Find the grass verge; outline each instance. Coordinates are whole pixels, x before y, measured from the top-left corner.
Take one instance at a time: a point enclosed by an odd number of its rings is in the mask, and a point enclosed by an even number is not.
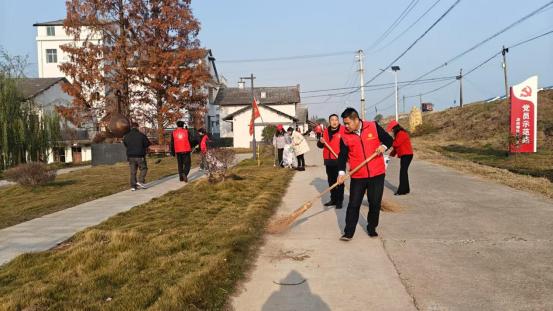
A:
[[[131,210],[113,217],[101,224],[78,233],[61,247],[45,252],[22,255],[0,268],[0,309],[51,310],[71,310],[76,309],[101,310],[216,310],[224,307],[237,282],[245,273],[262,238],[266,223],[278,205],[293,175],[293,171],[274,169],[268,158],[260,168],[251,160],[244,161],[231,171],[233,178],[213,186],[202,180],[191,184]]]
[[[0,188],[0,229],[11,226],[83,203],[119,192],[129,188],[129,169],[127,163],[119,163],[111,166],[98,166],[57,176],[55,182],[42,186],[33,187],[9,186]],[[148,169],[147,181],[156,180],[176,173],[177,166],[175,158],[162,158],[160,163],[155,163],[157,159],[151,158],[148,162]],[[193,165],[198,162],[198,156],[194,155]]]
[[[435,141],[426,141],[416,137],[414,144],[416,157],[425,160],[453,168],[464,172],[474,174],[485,178],[511,187],[516,189],[538,193],[553,199],[553,183],[551,180],[551,166],[546,163],[551,163],[551,158],[544,157],[545,151],[538,154],[534,154],[518,155],[516,160],[514,156],[506,157],[503,153],[499,154],[495,150],[464,147],[460,147],[455,144],[441,145]]]

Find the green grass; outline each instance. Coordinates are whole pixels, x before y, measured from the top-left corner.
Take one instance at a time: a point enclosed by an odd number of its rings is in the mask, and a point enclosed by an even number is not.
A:
[[[17,185],[0,188],[0,229],[7,227],[90,201],[125,190],[129,188],[129,169],[127,163],[120,163],[115,165],[94,167],[57,176],[56,181],[47,185],[30,188]],[[147,181],[155,180],[176,173],[177,166],[175,158],[162,158],[160,163],[155,164],[155,159],[149,159]],[[194,165],[198,162],[197,156],[193,155]]]
[[[0,268],[0,309],[15,310],[77,310],[218,310],[224,307],[230,294],[251,263],[262,236],[267,221],[278,205],[293,175],[292,171],[273,168],[269,157],[260,168],[250,159],[232,169],[233,177],[220,184],[210,185],[204,180],[198,181],[131,210],[113,217],[101,224],[78,233],[63,246],[46,252],[22,255]]]

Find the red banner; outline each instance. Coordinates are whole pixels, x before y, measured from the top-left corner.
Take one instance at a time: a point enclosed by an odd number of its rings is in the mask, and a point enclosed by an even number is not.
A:
[[[511,87],[510,92],[511,103],[510,112],[511,119],[510,122],[510,131],[511,137],[510,152],[517,152],[524,153],[537,151],[537,107],[538,77],[533,76],[522,83]]]

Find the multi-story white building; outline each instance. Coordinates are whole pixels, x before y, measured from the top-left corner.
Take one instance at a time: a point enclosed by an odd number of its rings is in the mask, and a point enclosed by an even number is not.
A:
[[[69,56],[61,48],[62,45],[70,44],[81,45],[87,37],[97,44],[105,44],[100,34],[94,34],[84,28],[81,32],[81,39],[77,43],[72,35],[67,34],[63,26],[64,19],[33,24],[37,30],[36,42],[37,44],[37,61],[39,78],[64,78],[71,82],[71,78],[67,76],[60,70],[59,66],[63,63],[69,61]],[[215,137],[219,137],[220,114],[218,106],[214,105],[215,98],[220,87],[225,84],[224,78],[220,78],[215,63],[215,59],[211,50],[209,50],[204,61],[209,64],[209,69],[212,79],[206,86],[206,92],[208,95],[207,110],[204,122],[206,129]],[[183,110],[183,120],[189,124],[190,117],[187,111]],[[105,116],[98,116],[99,120]],[[169,130],[173,127],[169,125]],[[92,127],[99,128],[97,125]]]

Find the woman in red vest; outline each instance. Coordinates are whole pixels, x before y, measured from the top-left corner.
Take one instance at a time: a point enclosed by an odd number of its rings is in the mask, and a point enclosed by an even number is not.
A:
[[[340,152],[340,145],[341,139],[344,133],[344,127],[340,125],[338,115],[332,113],[329,117],[329,126],[321,134],[322,136],[317,143],[318,148],[323,149],[323,157],[327,175],[328,185],[331,186],[337,181],[338,175],[338,156]],[[331,200],[323,205],[326,206],[335,206],[336,209],[341,209],[343,204],[344,194],[344,185],[341,185],[331,190]]]
[[[208,143],[209,139],[205,129],[203,128],[202,128],[198,130],[198,132],[200,136],[200,146],[201,158],[200,169],[205,170],[207,169],[206,164],[206,158],[208,147]]]
[[[357,111],[353,108],[347,108],[341,115],[346,130],[342,138],[338,163],[339,172],[338,183],[343,184],[345,180],[346,163],[349,163],[350,170],[356,168],[376,152],[377,156],[351,175],[350,196],[346,214],[346,225],[341,240],[348,241],[352,239],[358,222],[360,207],[366,192],[369,205],[369,212],[367,216],[367,232],[370,237],[378,237],[376,230],[378,224],[382,198],[384,189],[385,171],[385,162],[383,153],[392,146],[393,139],[387,132],[374,121],[365,121],[360,119]]]
[[[396,156],[400,158],[400,180],[397,192],[396,191],[395,195],[404,195],[410,193],[410,188],[408,174],[408,169],[411,162],[413,158],[413,151],[409,135],[405,129],[396,121],[392,120],[387,127],[388,132],[393,132],[394,136],[393,149],[389,156]]]

